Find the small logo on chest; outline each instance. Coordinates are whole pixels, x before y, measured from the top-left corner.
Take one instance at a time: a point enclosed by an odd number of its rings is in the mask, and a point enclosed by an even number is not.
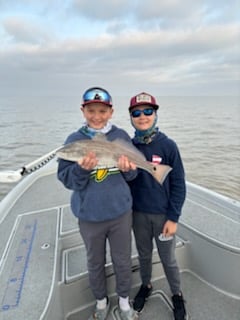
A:
[[[156,164],[160,164],[162,162],[162,158],[160,156],[156,155],[152,155],[152,163]]]

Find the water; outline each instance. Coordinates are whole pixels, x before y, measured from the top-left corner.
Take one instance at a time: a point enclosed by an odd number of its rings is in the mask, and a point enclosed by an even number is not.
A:
[[[240,168],[239,164],[240,146],[240,97],[158,97],[160,108],[158,113],[159,117],[159,126],[162,131],[177,142],[184,162],[187,180],[215,191],[234,199],[240,200]],[[62,144],[68,134],[80,127],[83,122],[83,118],[80,109],[80,97],[62,97],[42,97],[0,98],[0,112],[1,116],[0,129],[0,170],[15,170],[32,161]],[[114,99],[115,111],[112,121],[117,125],[122,127],[132,135],[133,130],[129,122],[128,107],[128,98],[120,97]],[[14,185],[0,184],[0,200],[4,197]]]

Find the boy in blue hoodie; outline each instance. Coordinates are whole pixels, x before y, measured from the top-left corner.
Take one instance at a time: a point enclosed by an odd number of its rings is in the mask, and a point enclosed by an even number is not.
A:
[[[71,199],[71,207],[74,214],[78,219],[79,223],[80,232],[86,247],[88,264],[89,281],[93,293],[97,301],[95,310],[88,320],[103,320],[107,318],[110,309],[110,305],[107,293],[105,271],[105,265],[106,239],[109,242],[113,265],[116,275],[116,290],[119,297],[119,313],[122,320],[133,320],[137,319],[137,313],[130,307],[129,300],[129,296],[131,285],[131,238],[132,216],[132,199],[130,190],[127,182],[136,177],[137,172],[134,164],[129,162],[125,156],[120,157],[117,168],[103,168],[97,169],[98,161],[95,154],[90,151],[85,157],[77,162],[73,162],[60,159],[58,169],[58,178],[65,186],[73,191]],[[96,87],[88,89],[83,95],[82,110],[86,123],[78,131],[70,134],[65,143],[70,143],[78,140],[87,139],[91,139],[97,134],[104,134],[106,138],[111,141],[119,138],[131,142],[129,135],[123,130],[110,123],[113,111],[112,104],[112,100],[110,94],[103,88]]]
[[[166,164],[173,168],[162,185],[155,181],[149,173],[140,169],[137,178],[129,182],[133,198],[133,226],[139,257],[142,284],[139,291],[135,297],[133,306],[136,311],[141,312],[147,299],[152,291],[151,277],[152,269],[152,261],[153,239],[154,237],[158,251],[172,294],[175,320],[183,320],[187,318],[184,301],[180,286],[180,274],[175,255],[175,234],[177,230],[177,225],[185,198],[186,192],[184,170],[180,154],[176,143],[157,129],[157,109],[159,108],[154,97],[149,94],[143,92],[131,98],[129,110],[132,124],[135,129],[135,135],[133,139],[133,143],[145,156],[148,161],[160,164]]]

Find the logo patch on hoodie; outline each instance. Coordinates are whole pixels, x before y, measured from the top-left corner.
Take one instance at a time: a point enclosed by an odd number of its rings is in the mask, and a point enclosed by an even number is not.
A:
[[[91,173],[91,178],[95,178],[93,179],[97,182],[101,182],[105,180],[108,176],[112,174],[116,174],[120,173],[119,169],[114,167],[112,168],[100,168],[94,169]]]
[[[162,162],[162,158],[160,156],[156,155],[152,155],[152,163],[156,164],[160,164]]]

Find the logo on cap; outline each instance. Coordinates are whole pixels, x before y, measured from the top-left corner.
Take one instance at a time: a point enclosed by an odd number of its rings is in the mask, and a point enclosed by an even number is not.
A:
[[[150,95],[146,94],[141,94],[137,96],[136,97],[136,103],[142,103],[146,102],[148,103],[152,103],[152,97]]]

